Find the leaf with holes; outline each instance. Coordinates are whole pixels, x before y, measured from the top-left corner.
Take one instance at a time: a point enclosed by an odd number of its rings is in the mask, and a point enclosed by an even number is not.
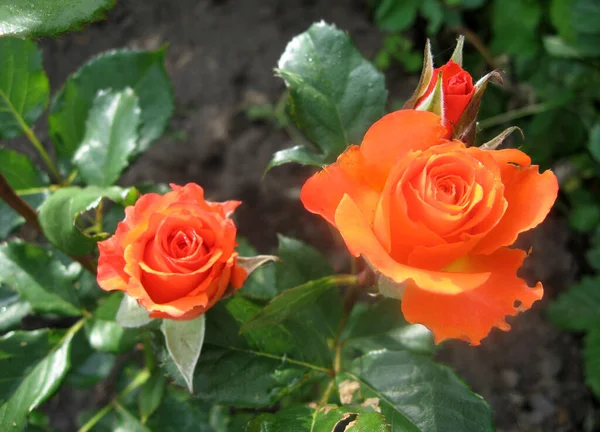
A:
[[[38,169],[25,155],[6,148],[0,148],[0,171],[10,185],[32,208],[37,209],[41,204],[48,194],[45,188],[49,182],[47,175]],[[9,206],[4,201],[0,200],[0,239],[5,238],[25,221],[23,217],[18,214]]]
[[[14,137],[24,133],[24,127],[27,127],[37,120],[48,104],[49,96],[49,82],[42,66],[41,53],[33,41],[10,38],[0,38],[0,57],[2,61],[2,68],[0,68],[0,140]]]
[[[14,241],[0,245],[0,284],[5,284],[19,294],[21,298],[27,301],[36,312],[66,316],[79,316],[81,312],[73,285],[74,275],[46,250],[40,247],[26,244],[20,241]]]
[[[26,2],[0,2],[0,36],[38,37],[54,35],[61,32],[78,29],[85,23],[102,19],[105,11],[114,6],[116,0],[30,0]]]
[[[136,147],[133,153],[137,155],[149,148],[152,143],[161,136],[168,123],[173,111],[173,97],[170,82],[165,70],[164,63],[165,49],[156,51],[112,51],[99,55],[84,65],[68,79],[53,101],[49,118],[50,132],[55,144],[57,155],[64,160],[70,160],[84,139],[86,128],[86,122],[90,115],[94,100],[100,90],[111,89],[116,93],[130,87],[139,98],[140,122]]]
[[[378,350],[364,355],[353,361],[349,373],[337,376],[338,383],[346,379],[359,381],[361,394],[365,398],[378,398],[381,412],[387,419],[393,419],[392,432],[479,432],[494,431],[490,407],[481,397],[475,394],[447,367],[436,363],[425,356],[405,351],[396,351]]]
[[[78,168],[82,178],[89,185],[104,187],[110,186],[118,180],[122,171],[128,164],[128,160],[132,152],[136,149],[137,133],[140,115],[137,96],[131,88],[128,87],[121,91],[100,91],[94,99],[86,124],[85,134],[82,142],[75,154],[73,160],[74,165]]]
[[[346,33],[332,25],[321,22],[312,25],[307,31],[293,38],[288,44],[278,63],[277,73],[283,78],[290,92],[290,113],[296,125],[316,147],[325,163],[333,162],[348,145],[359,143],[368,127],[384,114],[387,97],[383,75],[360,54]],[[316,158],[307,156],[307,152],[299,149],[293,152],[288,149],[285,160],[297,160],[301,163],[316,162]],[[278,161],[270,163],[281,163],[283,158],[280,153]]]

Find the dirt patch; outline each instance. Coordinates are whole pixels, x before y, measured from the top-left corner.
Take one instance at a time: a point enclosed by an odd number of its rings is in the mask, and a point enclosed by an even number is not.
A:
[[[373,58],[382,37],[369,21],[366,2],[355,0],[237,0],[120,1],[106,21],[89,26],[85,31],[42,41],[44,60],[54,91],[58,89],[68,75],[93,55],[105,50],[124,47],[153,49],[169,44],[166,59],[168,72],[173,82],[176,102],[176,112],[166,136],[136,162],[123,178],[123,185],[146,181],[183,183],[196,182],[204,186],[209,197],[218,200],[239,199],[245,202],[237,214],[241,233],[263,252],[269,252],[275,245],[277,232],[306,239],[330,252],[335,262],[341,262],[341,252],[335,252],[335,241],[325,223],[302,209],[297,199],[298,189],[310,170],[292,166],[274,169],[261,181],[264,169],[274,151],[294,145],[286,134],[267,123],[248,121],[243,109],[250,103],[277,100],[283,89],[281,81],[273,76],[272,70],[289,39],[320,19],[332,22],[348,32],[365,56]],[[554,217],[531,237],[536,253],[528,260],[525,272],[530,279],[542,279],[549,295],[529,312],[511,321],[514,329],[507,333],[495,331],[476,349],[459,342],[450,343],[441,348],[440,359],[452,365],[474,389],[488,400],[494,409],[497,426],[504,431],[581,431],[592,414],[593,401],[583,383],[579,340],[552,327],[543,317],[547,299],[568,286],[576,275],[575,260],[568,251],[569,232],[560,219]],[[405,78],[397,71],[387,79],[392,98],[406,98],[416,82],[416,77]]]

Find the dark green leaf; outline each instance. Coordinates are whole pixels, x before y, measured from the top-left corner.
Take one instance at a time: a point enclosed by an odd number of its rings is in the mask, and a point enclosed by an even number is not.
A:
[[[95,349],[99,351],[113,353],[122,353],[131,349],[138,340],[139,333],[132,329],[128,329],[124,328],[115,321],[116,314],[122,299],[123,293],[112,293],[101,305],[94,313],[92,320],[86,324],[86,331],[90,345]]]
[[[112,51],[101,55],[91,60],[70,77],[53,102],[49,121],[51,134],[55,143],[57,154],[64,159],[70,159],[84,139],[86,123],[95,98],[99,90],[110,89],[120,91],[128,87],[132,88],[139,99],[139,106],[141,110],[139,136],[135,153],[141,153],[160,137],[167,125],[173,111],[173,98],[170,83],[164,67],[164,50],[154,51]]]
[[[327,277],[308,282],[295,288],[289,289],[285,291],[270,301],[268,305],[261,310],[241,327],[240,332],[244,333],[248,331],[267,326],[279,324],[302,309],[316,302],[323,293],[339,284],[339,282],[335,276]]]
[[[306,136],[326,156],[326,162],[332,162],[348,145],[360,142],[367,128],[384,114],[387,97],[383,75],[359,53],[346,33],[331,25],[321,22],[312,25],[306,32],[295,37],[287,46],[278,63],[278,72],[285,81],[290,93],[291,106],[290,110],[295,123]]]
[[[140,115],[137,96],[131,88],[128,87],[121,91],[100,91],[95,98],[87,119],[85,134],[82,142],[74,156],[73,162],[78,169],[84,181],[89,185],[104,187],[110,186],[117,181],[122,171],[128,164],[128,159],[136,147],[137,132]]]
[[[0,408],[0,430],[7,431],[23,429],[26,420],[27,414],[39,406],[55,392],[70,367],[69,351],[74,333],[68,331],[60,342],[46,330],[39,330],[34,332],[11,332],[0,339],[0,361],[2,374],[6,374],[11,384],[8,388],[5,381],[2,387],[5,401]],[[15,374],[15,368],[21,372]]]
[[[50,179],[42,172],[24,155],[14,151],[4,148],[0,148],[0,171],[10,185],[32,208],[37,209],[47,195],[47,191],[38,189],[47,186]],[[9,235],[12,231],[24,222],[24,219],[8,206],[4,201],[0,200],[0,240]]]
[[[347,332],[343,336],[345,345],[364,353],[380,349],[401,350],[405,349],[416,353],[433,354],[435,347],[431,332],[420,324],[410,325],[403,319],[399,301],[392,299],[380,299],[374,305],[358,304],[353,310],[350,318]]]
[[[44,202],[40,208],[39,213],[40,223],[48,240],[58,248],[71,255],[79,256],[84,255],[94,248],[98,240],[102,239],[103,235],[85,235],[76,224],[80,214],[89,210],[95,209],[103,197],[118,202],[125,200],[132,189],[122,189],[118,187],[102,188],[91,186],[86,188],[70,187],[60,189]]]
[[[375,11],[375,22],[379,28],[386,31],[393,32],[399,32],[404,30],[411,26],[415,19],[419,8],[422,2],[421,0],[405,0],[401,1],[395,0],[382,0],[378,5]]]
[[[125,432],[151,432],[148,428],[143,425],[137,418],[121,405],[120,404],[116,406],[117,420],[115,431],[118,432],[122,431]]]
[[[277,286],[280,292],[286,289],[296,287],[309,281],[331,275],[333,271],[326,258],[318,251],[312,247],[298,240],[280,235],[278,235],[279,244],[277,255],[282,262],[276,264],[276,274]]]
[[[26,3],[3,0],[0,3],[0,36],[17,36],[22,37],[47,36],[66,31],[80,28],[82,24],[104,18],[105,11],[114,6],[116,0],[31,0]]]
[[[166,377],[160,372],[156,371],[144,385],[142,386],[139,397],[139,410],[142,423],[146,423],[147,419],[153,414],[160,405],[163,399],[167,383]]]
[[[275,265],[264,265],[252,272],[246,280],[240,292],[245,296],[255,299],[266,300],[273,298],[278,294],[275,277]],[[258,255],[258,253],[247,240],[238,236],[237,241],[239,245],[236,249],[241,257],[249,257]]]
[[[583,352],[585,368],[585,379],[586,383],[592,390],[597,397],[600,397],[600,327],[596,327],[585,336],[584,350]]]
[[[525,56],[533,54],[538,46],[539,40],[536,30],[539,24],[542,14],[542,10],[540,5],[537,0],[524,1],[522,0],[494,0],[492,7],[492,28],[494,36],[492,43],[492,47],[496,52],[505,53],[521,56]]]
[[[550,19],[552,24],[556,29],[560,37],[569,42],[573,42],[575,37],[575,32],[573,24],[572,7],[576,0],[551,0],[550,9]]]
[[[590,130],[588,148],[593,157],[596,161],[600,163],[600,123],[598,123]]]
[[[589,33],[596,34],[600,33],[600,3],[596,0],[575,0],[571,8],[573,26],[577,32],[584,33]]]
[[[311,430],[312,421],[312,417],[314,410],[306,406],[294,407],[280,411],[275,414],[265,413],[261,414],[256,417],[247,425],[246,432],[275,432],[279,431],[294,432],[305,432]]]
[[[271,168],[288,163],[293,162],[303,165],[322,167],[325,163],[325,156],[318,154],[304,146],[299,145],[294,147],[277,151],[273,156],[267,167],[266,171],[269,171]]]
[[[193,392],[193,376],[202,348],[204,341],[206,316],[203,314],[192,320],[180,321],[165,319],[162,323],[161,329],[164,335],[166,345],[168,352],[186,383],[190,392]]]
[[[437,364],[427,357],[406,351],[391,351],[379,350],[367,354],[353,361],[349,378],[360,382],[362,395],[366,398],[378,398],[382,414],[392,423],[392,432],[482,432],[494,430],[490,408],[481,397],[471,392],[468,388],[448,367]],[[344,379],[343,375],[337,379]]]
[[[600,277],[585,277],[573,286],[550,305],[548,310],[550,318],[555,325],[568,330],[582,330],[594,328],[600,326]]]
[[[569,222],[572,228],[580,232],[589,232],[595,229],[600,223],[600,205],[594,202],[590,203],[584,203],[576,205],[572,208],[569,217]]]
[[[21,299],[17,293],[6,286],[0,285],[0,311],[3,311],[0,315],[0,334],[20,327],[22,318],[28,315],[33,311],[29,303]]]
[[[66,384],[81,388],[88,388],[93,386],[104,380],[108,377],[116,362],[116,356],[108,353],[94,351],[90,349],[89,356],[81,358],[75,358],[72,352],[72,362],[76,367],[68,373],[66,380]]]
[[[43,313],[49,313],[67,316],[77,316],[81,314],[73,285],[73,275],[45,249],[18,241],[0,245],[0,281],[19,293],[20,297],[28,302],[35,311]]]
[[[0,139],[12,138],[24,132],[23,125],[30,125],[37,120],[47,106],[49,98],[49,86],[48,79],[43,69],[41,55],[35,43],[31,41],[11,38],[0,38],[0,58],[2,58],[2,68],[0,68]],[[1,19],[3,8],[0,3],[0,33],[4,25]],[[3,6],[5,11],[7,6]]]

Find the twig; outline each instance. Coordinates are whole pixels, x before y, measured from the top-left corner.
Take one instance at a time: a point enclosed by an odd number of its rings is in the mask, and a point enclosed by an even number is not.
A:
[[[18,196],[14,189],[10,185],[4,176],[0,172],[0,198],[6,202],[13,210],[25,218],[26,222],[30,224],[35,229],[42,234],[44,234],[43,230],[41,226],[36,212],[28,203]],[[96,269],[90,257],[86,256],[71,256],[72,259],[80,263],[82,266],[93,274],[96,274]]]

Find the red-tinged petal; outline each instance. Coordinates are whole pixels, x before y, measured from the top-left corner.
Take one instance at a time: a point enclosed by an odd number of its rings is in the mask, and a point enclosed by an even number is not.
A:
[[[123,251],[118,244],[118,238],[114,236],[99,243],[98,246],[100,253],[97,272],[97,280],[100,287],[107,291],[119,290],[126,291],[129,277],[124,271],[125,261],[123,255]]]
[[[508,246],[514,243],[520,233],[533,228],[543,221],[552,207],[557,197],[558,189],[558,182],[556,176],[549,170],[539,175],[538,166],[523,167],[507,164],[502,167],[502,178],[505,188],[504,196],[507,202],[507,209],[500,221],[481,241],[475,248],[474,253],[488,254],[503,246]]]
[[[401,264],[393,259],[380,243],[357,205],[348,195],[344,195],[335,214],[335,223],[341,234],[349,250],[353,256],[363,255],[374,268],[398,283],[402,283],[410,279],[425,289],[440,293],[454,294],[478,287],[488,279],[490,273],[484,272],[460,273],[431,271],[415,268]]]
[[[442,125],[440,117],[430,112],[411,110],[400,110],[386,115],[370,127],[364,137],[360,149],[365,161],[371,185],[377,189],[381,190],[385,184],[390,171],[398,159],[412,151],[419,150],[424,150],[446,141],[442,139],[446,134],[446,128]]]
[[[308,179],[302,188],[300,197],[303,204],[307,210],[320,215],[333,225],[335,225],[334,216],[337,207],[344,194],[349,194],[358,205],[366,217],[372,219],[379,197],[379,192],[370,187],[365,177],[366,173],[359,147],[350,145],[338,158],[336,162],[328,166]]]
[[[469,258],[469,264],[474,270],[491,272],[490,279],[475,289],[453,295],[447,295],[424,290],[414,283],[408,283],[402,298],[402,310],[407,321],[424,325],[432,331],[437,344],[447,339],[456,338],[463,339],[477,346],[494,326],[506,331],[511,328],[505,321],[506,316],[511,316],[530,308],[533,303],[543,297],[543,287],[539,282],[534,288],[528,287],[524,281],[517,277],[517,272],[526,256],[525,251],[503,248],[490,255],[482,255]]]
[[[231,282],[230,282],[234,289],[241,289],[248,275],[246,271],[242,268],[236,265],[234,265],[232,271],[231,278]]]

